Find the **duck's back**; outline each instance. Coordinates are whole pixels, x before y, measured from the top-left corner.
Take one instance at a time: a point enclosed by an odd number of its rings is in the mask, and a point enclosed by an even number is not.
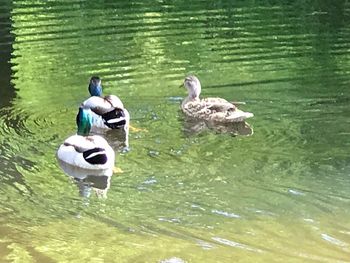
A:
[[[182,109],[185,114],[193,118],[203,119],[204,120],[218,122],[226,123],[235,122],[241,122],[248,118],[253,117],[253,114],[248,112],[244,112],[238,109],[231,103],[224,99],[220,98],[204,98],[206,99],[196,100],[190,101],[182,105]]]
[[[99,115],[105,114],[106,113],[110,111],[114,108],[118,108],[122,109],[124,108],[123,104],[119,98],[117,96],[113,95],[109,95],[105,97],[103,97],[93,96],[89,98],[82,103],[82,107],[89,108],[94,112]]]
[[[66,139],[62,145],[58,148],[57,155],[58,159],[73,166],[82,168],[87,169],[92,169],[96,170],[113,168],[114,164],[115,155],[113,149],[109,145],[105,139],[100,136],[95,135],[93,136],[87,136],[73,135]]]

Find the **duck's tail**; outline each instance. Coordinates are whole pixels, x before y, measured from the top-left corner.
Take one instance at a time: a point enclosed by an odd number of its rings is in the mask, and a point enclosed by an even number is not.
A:
[[[242,122],[246,120],[244,119],[250,118],[254,116],[254,114],[249,112],[245,112],[238,109],[236,109],[233,113],[226,117],[227,121],[232,122]]]

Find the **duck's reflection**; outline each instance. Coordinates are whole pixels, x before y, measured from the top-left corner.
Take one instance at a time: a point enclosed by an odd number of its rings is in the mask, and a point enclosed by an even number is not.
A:
[[[206,131],[211,130],[217,133],[227,133],[237,137],[239,135],[244,136],[249,136],[253,134],[253,130],[250,125],[246,122],[240,122],[226,123],[211,121],[201,120],[185,116],[184,119],[184,132],[189,135],[194,134],[198,134]]]
[[[75,184],[78,186],[80,196],[88,198],[90,197],[92,192],[96,193],[97,197],[103,198],[107,198],[107,192],[110,187],[110,181],[113,173],[113,169],[99,170],[90,170],[84,169],[70,165],[59,160],[59,165],[63,171],[73,179]]]
[[[128,152],[129,150],[129,129],[123,130],[125,129],[120,129],[108,130],[108,131],[101,129],[96,128],[92,129],[92,134],[103,136],[108,142],[113,149],[118,152]]]

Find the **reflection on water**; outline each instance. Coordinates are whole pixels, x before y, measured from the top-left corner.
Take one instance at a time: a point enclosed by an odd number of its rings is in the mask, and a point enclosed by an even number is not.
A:
[[[226,133],[235,136],[239,135],[244,136],[248,136],[253,134],[253,130],[247,122],[221,123],[223,122],[208,121],[197,119],[186,116],[184,116],[184,132],[189,135],[192,134],[199,134],[206,131],[210,130],[219,133]]]
[[[184,263],[185,261],[180,258],[172,257],[174,258],[165,259],[160,261],[160,263]]]
[[[94,127],[92,127],[90,134],[93,135],[98,135],[104,137],[115,151],[127,152],[129,149],[129,128],[125,131],[124,128],[120,129],[109,129]]]
[[[99,170],[92,170],[84,169],[70,165],[62,161],[58,160],[58,162],[61,168],[65,173],[73,178],[79,190],[79,194],[83,197],[90,197],[91,191],[95,192],[98,197],[107,198],[107,192],[110,187],[111,176],[113,175],[113,169]]]
[[[11,82],[11,66],[12,66],[10,61],[12,52],[13,52],[12,44],[14,40],[14,36],[10,33],[11,31],[11,17],[10,13],[6,12],[1,12],[0,19],[0,58],[1,56],[0,63],[0,70],[1,74],[0,81],[1,92],[0,101],[0,108],[6,105],[9,105],[11,100],[14,96],[14,92],[13,85]],[[8,3],[8,8],[10,8],[11,3]]]
[[[108,142],[111,147],[117,152],[125,152],[129,151],[129,132],[125,132],[124,129],[117,129],[109,130],[103,129],[93,128],[90,134],[93,135],[98,135],[104,137]]]
[[[226,262],[239,261],[347,262],[350,256],[349,142],[350,26],[350,5],[349,1],[165,1],[15,1],[3,0],[0,9],[0,54],[6,61],[0,59],[0,235],[0,262],[11,262],[91,262]],[[122,98],[131,115],[131,124],[149,132],[129,131],[130,149],[125,155],[123,136],[112,131],[102,134],[117,152],[116,165],[124,171],[122,176],[109,176],[73,171],[77,184],[70,184],[57,163],[55,152],[61,142],[76,131],[76,109],[87,96],[86,86],[91,75],[99,75],[105,81],[104,94],[114,94]],[[237,126],[224,126],[187,120],[179,110],[180,99],[186,95],[184,90],[177,88],[184,76],[194,73],[206,84],[202,91],[203,97],[216,97],[247,102],[247,110],[254,112],[254,118]],[[83,196],[90,195],[88,207],[77,194],[77,187]],[[108,192],[108,199],[92,198],[96,194],[104,196]]]

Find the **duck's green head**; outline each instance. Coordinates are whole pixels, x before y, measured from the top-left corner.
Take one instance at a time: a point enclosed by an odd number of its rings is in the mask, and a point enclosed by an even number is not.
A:
[[[102,94],[102,90],[101,79],[99,77],[95,76],[93,76],[90,80],[90,82],[88,88],[89,92],[91,96],[101,96]]]
[[[91,110],[89,109],[85,109],[81,107],[80,106],[76,119],[76,121],[78,129],[77,134],[80,135],[84,136],[88,136],[92,126],[93,118],[92,120]]]

